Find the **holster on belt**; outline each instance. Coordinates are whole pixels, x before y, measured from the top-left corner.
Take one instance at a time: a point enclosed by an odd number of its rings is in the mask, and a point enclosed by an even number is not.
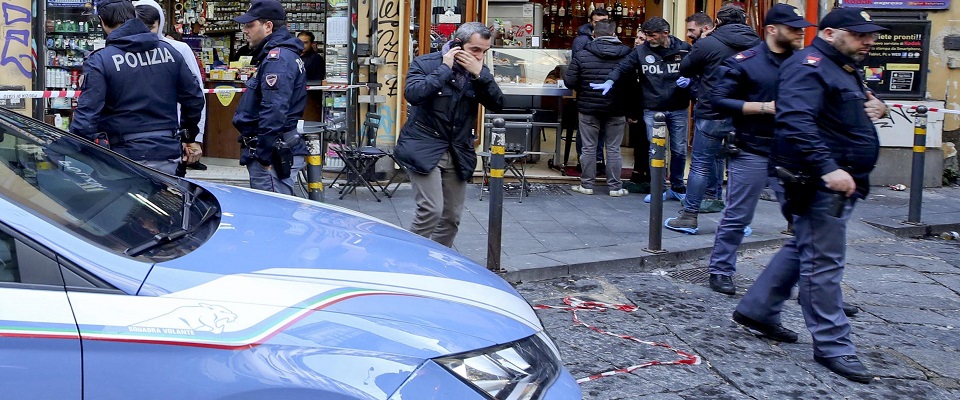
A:
[[[796,215],[806,212],[812,204],[815,198],[818,188],[818,184],[811,180],[809,176],[799,173],[795,173],[777,165],[775,169],[776,174],[784,190],[786,201],[785,209],[788,213]]]

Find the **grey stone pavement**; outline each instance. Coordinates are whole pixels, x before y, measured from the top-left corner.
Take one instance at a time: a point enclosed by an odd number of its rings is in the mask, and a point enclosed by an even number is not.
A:
[[[564,296],[639,307],[636,311],[578,311],[581,321],[601,329],[647,341],[661,342],[701,357],[701,365],[657,365],[582,383],[586,399],[960,399],[960,241],[916,237],[960,228],[960,187],[928,189],[923,192],[922,227],[903,224],[908,212],[908,193],[875,186],[869,198],[858,203],[848,229],[848,264],[844,279],[845,300],[862,309],[852,320],[853,338],[862,360],[880,377],[868,386],[846,381],[813,362],[811,341],[795,300],[788,301],[784,311],[784,325],[800,333],[800,343],[786,344],[759,339],[729,320],[737,301],[787,237],[779,233],[785,225],[774,202],[762,201],[738,264],[736,297],[713,293],[707,286],[706,262],[721,213],[701,215],[699,236],[663,231],[664,255],[647,254],[649,209],[639,193],[612,199],[601,186],[591,197],[570,192],[567,184],[535,184],[531,197],[504,200],[503,263],[505,275],[531,303],[561,306]],[[579,378],[655,360],[666,361],[678,359],[673,351],[602,335],[574,324],[568,311],[550,309],[537,311],[549,334],[556,340],[573,375]],[[338,201],[335,188],[328,189],[325,202],[356,210],[401,226],[409,226],[415,208],[409,186],[404,183],[392,198],[378,203],[364,188]],[[456,249],[483,265],[486,256],[489,197],[478,201],[479,187],[471,184]],[[187,177],[242,184],[244,171],[213,166],[206,172],[191,171]],[[663,216],[671,216],[679,210],[679,202],[666,202]]]

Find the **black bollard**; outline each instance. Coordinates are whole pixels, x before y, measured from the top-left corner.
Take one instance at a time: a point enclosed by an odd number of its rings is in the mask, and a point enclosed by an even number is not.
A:
[[[914,224],[920,224],[921,216],[922,193],[924,182],[925,150],[927,122],[927,115],[928,107],[921,105],[916,108],[915,128],[910,188],[909,206],[909,210],[907,223]]]
[[[488,185],[490,197],[489,207],[487,269],[496,272],[504,272],[500,264],[502,239],[503,180],[505,164],[505,150],[506,124],[504,118],[495,118],[492,123],[490,153],[490,176]]]
[[[652,130],[652,139],[650,144],[651,192],[649,234],[648,247],[643,250],[652,253],[664,253],[662,246],[663,197],[665,170],[665,156],[666,132],[665,113],[657,112],[654,117],[654,124]]]
[[[311,200],[323,202],[324,196],[322,178],[323,154],[323,148],[320,135],[315,133],[308,133],[303,136],[308,152],[306,159],[308,196]]]

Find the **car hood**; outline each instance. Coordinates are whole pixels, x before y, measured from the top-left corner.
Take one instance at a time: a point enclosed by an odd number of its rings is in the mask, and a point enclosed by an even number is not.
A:
[[[411,339],[400,337],[412,332],[443,345],[421,347],[415,350],[388,350],[419,357],[429,357],[514,341],[543,330],[530,305],[504,280],[456,252],[400,228],[352,211],[301,199],[223,185],[198,183],[214,193],[221,205],[222,217],[219,228],[202,246],[185,256],[155,265],[138,294],[171,300],[183,307],[207,307],[235,317],[221,319],[223,332],[257,332],[261,342],[303,321],[321,318],[324,312],[353,317],[355,330],[369,330],[381,325],[382,334],[401,343]]]

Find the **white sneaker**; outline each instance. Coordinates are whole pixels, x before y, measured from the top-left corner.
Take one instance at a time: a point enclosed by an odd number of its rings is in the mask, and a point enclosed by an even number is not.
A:
[[[608,194],[613,197],[618,197],[625,196],[629,193],[627,189],[619,189],[617,190],[611,190]]]
[[[593,189],[589,188],[585,188],[580,185],[575,185],[571,187],[572,191],[587,195],[592,195],[593,193]]]

